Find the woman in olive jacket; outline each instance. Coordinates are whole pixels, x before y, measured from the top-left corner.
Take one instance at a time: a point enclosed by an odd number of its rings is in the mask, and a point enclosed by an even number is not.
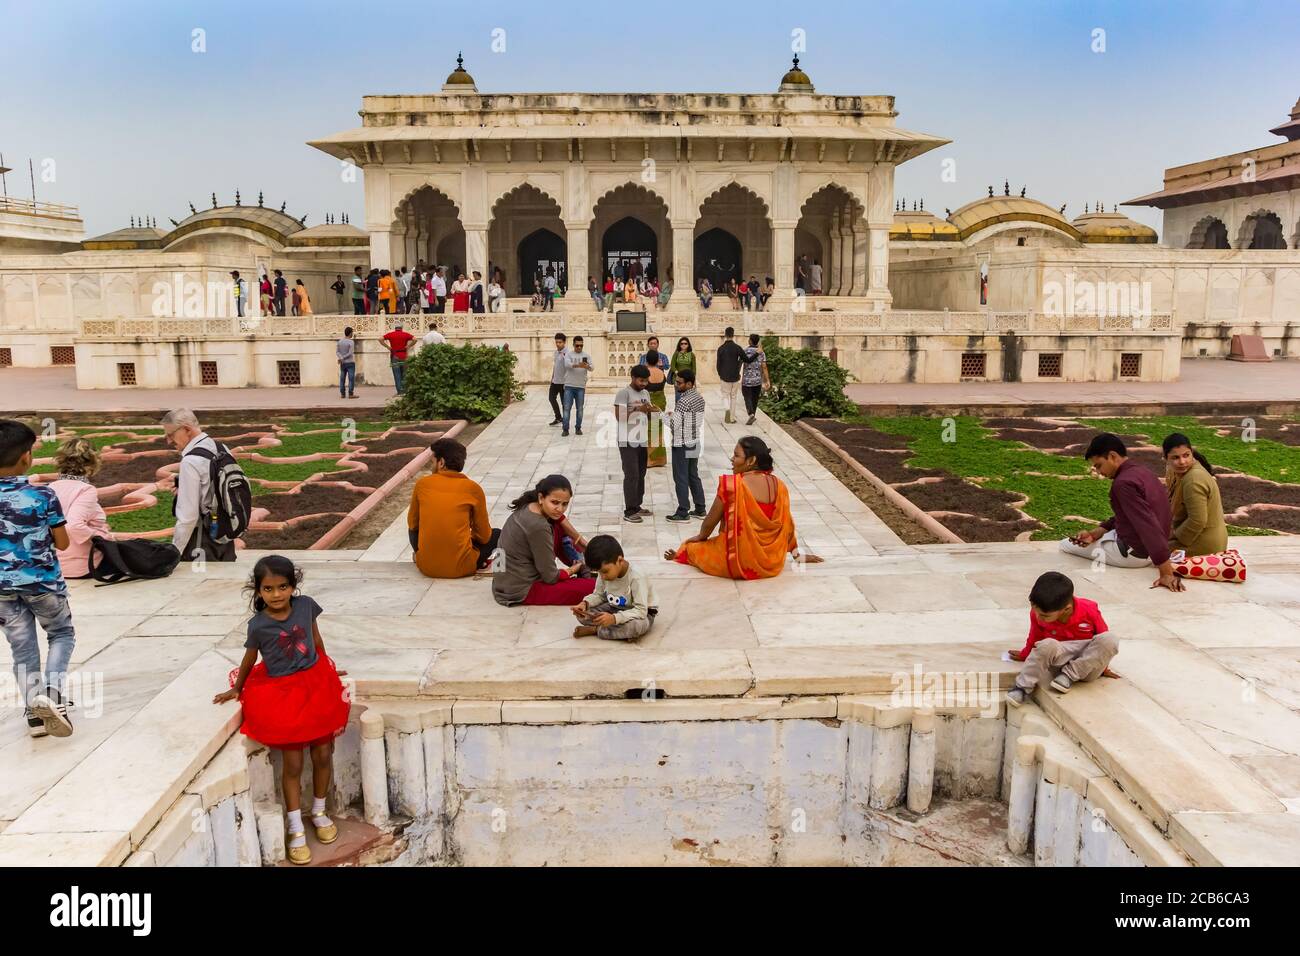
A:
[[[1227,529],[1218,485],[1207,459],[1192,447],[1190,439],[1181,433],[1173,433],[1164,439],[1162,446],[1167,465],[1166,484],[1172,513],[1170,549],[1183,549],[1188,557],[1219,553],[1227,549]]]

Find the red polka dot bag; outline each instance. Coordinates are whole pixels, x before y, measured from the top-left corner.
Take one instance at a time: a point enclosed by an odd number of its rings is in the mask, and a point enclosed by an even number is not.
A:
[[[1184,578],[1237,583],[1242,583],[1246,580],[1247,568],[1244,559],[1236,549],[1231,549],[1218,553],[1185,558],[1181,561],[1173,564],[1174,573]]]

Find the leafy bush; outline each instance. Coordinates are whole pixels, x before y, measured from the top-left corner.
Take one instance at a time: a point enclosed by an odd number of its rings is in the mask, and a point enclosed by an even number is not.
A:
[[[780,346],[776,338],[768,336],[763,343],[772,387],[760,402],[763,410],[777,422],[789,423],[803,417],[834,417],[856,413],[857,408],[845,395],[843,391],[849,377],[847,370],[840,367],[827,357],[807,349],[791,349]]]
[[[409,420],[464,419],[477,422],[493,420],[513,400],[522,400],[523,392],[513,377],[517,356],[511,352],[485,346],[432,345],[423,347],[405,366],[404,394],[391,401],[385,409],[390,417]]]

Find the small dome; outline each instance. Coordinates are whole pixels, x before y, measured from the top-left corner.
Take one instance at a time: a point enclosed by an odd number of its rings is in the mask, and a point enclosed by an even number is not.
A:
[[[458,52],[456,69],[449,74],[443,86],[443,90],[468,91],[476,91],[476,85],[472,77],[463,67],[463,56]]]
[[[82,244],[84,249],[101,251],[135,249],[160,249],[165,232],[156,228],[147,226],[134,226],[117,230],[85,240]]]
[[[956,226],[963,241],[982,230],[1001,223],[1014,222],[1033,223],[1055,229],[1076,240],[1080,238],[1077,230],[1059,211],[1037,200],[1008,194],[1003,196],[991,195],[966,204],[953,212],[947,220]]]
[[[811,80],[806,73],[799,68],[799,58],[795,55],[792,67],[783,77],[780,85],[779,92],[813,92],[814,88]]]
[[[1080,215],[1074,219],[1072,224],[1079,232],[1084,243],[1109,243],[1130,244],[1157,243],[1157,232],[1150,227],[1141,224],[1118,212],[1107,212],[1103,210]]]
[[[956,241],[958,237],[958,228],[951,223],[926,210],[900,210],[895,212],[889,232],[890,239],[896,241]]]

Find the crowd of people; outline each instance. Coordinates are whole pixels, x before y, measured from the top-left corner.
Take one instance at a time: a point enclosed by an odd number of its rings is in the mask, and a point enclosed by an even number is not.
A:
[[[484,489],[465,473],[467,449],[452,437],[431,445],[431,471],[415,483],[406,517],[414,564],[429,578],[459,578],[489,573],[491,597],[501,605],[566,606],[576,619],[573,637],[636,641],[651,631],[659,611],[651,574],[610,534],[583,535],[567,515],[575,487],[564,474],[549,474],[514,498],[502,527],[492,528]],[[677,506],[667,521],[699,520],[699,531],[663,553],[663,560],[688,565],[708,575],[743,581],[778,576],[788,560],[815,564],[822,559],[800,547],[787,489],[761,436],[745,434],[732,447],[729,473],[720,475],[709,503],[699,470],[707,403],[698,386],[696,354],[686,336],[666,355],[654,336],[611,405],[622,471],[623,520],[633,525],[652,513],[645,506],[645,478],[666,433]],[[0,625],[10,646],[25,721],[32,736],[68,737],[73,731],[65,682],[77,635],[67,580],[89,577],[110,527],[93,480],[102,463],[95,444],[79,436],[62,441],[53,454],[58,474],[51,480],[29,478],[37,435],[23,422],[0,419]],[[243,734],[282,751],[289,860],[308,863],[300,783],[305,750],[311,754],[313,801],[308,817],[321,844],[339,836],[324,807],[332,775],[333,740],[346,728],[351,704],[317,626],[322,606],[299,590],[304,572],[282,555],[258,559],[246,586],[251,608],[243,659],[213,703],[242,702]],[[1062,551],[1116,568],[1156,568],[1155,587],[1182,592],[1184,578],[1245,579],[1240,554],[1229,549],[1220,492],[1210,464],[1185,434],[1173,433],[1162,442],[1166,481],[1132,458],[1120,437],[1105,432],[1092,439],[1083,458],[1110,483],[1111,519],[1060,543]],[[1006,700],[1018,707],[1041,685],[1066,693],[1074,683],[1102,678],[1120,647],[1095,601],[1077,595],[1069,576],[1053,570],[1038,577],[1029,592],[1029,632],[1025,645],[1005,655],[1024,664]],[[219,534],[218,470],[230,450],[207,434],[192,411],[177,408],[162,418],[164,440],[178,452],[172,545],[182,560],[234,561],[235,543]],[[581,435],[586,378],[592,367],[581,340],[558,333],[550,403],[562,436]],[[728,328],[714,367],[723,384],[724,420],[731,423],[738,386],[753,424],[757,397],[768,383],[761,341],[742,348]],[[48,650],[43,666],[37,626],[45,632]],[[672,383],[671,410],[663,392]]]
[[[337,312],[348,312],[345,300],[350,301],[352,314],[443,314],[447,312],[478,313],[505,311],[504,273],[498,268],[491,268],[491,279],[485,283],[481,272],[474,270],[467,274],[458,266],[427,265],[421,261],[413,270],[402,266],[395,273],[387,269],[371,268],[368,273],[358,265],[347,281],[339,274],[329,288],[336,296]]]

